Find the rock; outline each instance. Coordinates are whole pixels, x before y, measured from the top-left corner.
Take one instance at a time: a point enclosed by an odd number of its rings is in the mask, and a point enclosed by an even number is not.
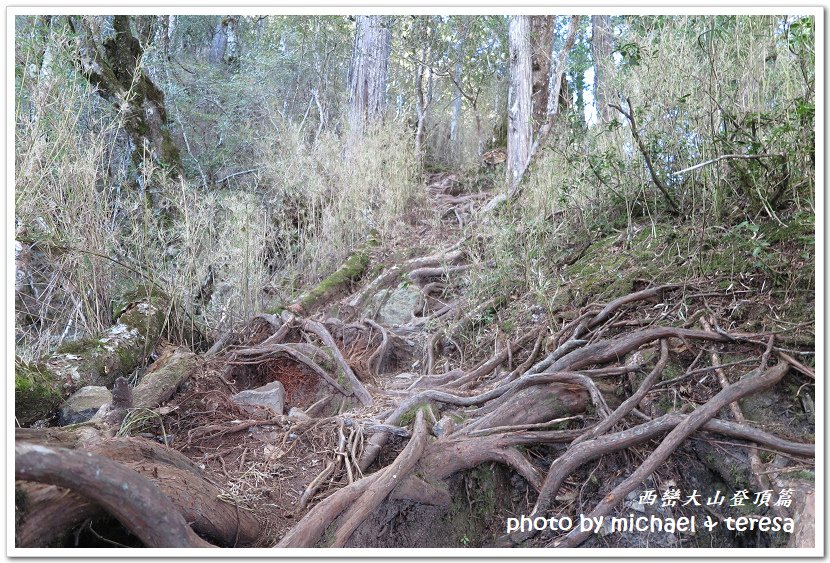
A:
[[[233,396],[232,399],[235,403],[243,405],[262,406],[270,408],[278,415],[282,415],[284,410],[285,392],[283,385],[278,381],[274,381],[261,387],[254,389],[245,390]]]
[[[112,402],[112,394],[106,387],[98,386],[85,386],[74,393],[68,398],[60,408],[58,424],[62,426],[88,421],[94,416],[103,405]]]
[[[785,547],[792,548],[816,548],[816,499],[815,476],[803,471],[803,475],[794,477],[786,474],[779,474],[772,479],[773,488],[778,492],[778,498],[781,498],[781,491],[788,491],[791,500],[791,504],[782,508],[788,517],[793,518],[794,522],[794,532],[789,537]],[[772,465],[782,467],[787,463],[779,456],[774,460]]]
[[[368,316],[372,317],[373,312],[377,311],[376,319],[379,323],[389,325],[401,325],[411,321],[415,307],[417,306],[422,295],[421,291],[414,285],[402,285],[394,289],[384,290],[379,292],[373,296],[368,307]]]
[[[809,491],[796,500],[795,507],[793,511],[794,525],[794,533],[791,537],[787,547],[794,548],[815,548],[816,538],[815,489]]]

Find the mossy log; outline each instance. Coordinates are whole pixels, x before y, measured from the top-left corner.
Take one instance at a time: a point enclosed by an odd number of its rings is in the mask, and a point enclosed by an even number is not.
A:
[[[153,294],[130,304],[119,317],[116,324],[99,337],[69,342],[58,348],[56,352],[38,362],[31,363],[16,359],[15,374],[15,414],[18,425],[27,426],[37,420],[47,417],[60,405],[61,401],[83,386],[92,385],[111,387],[117,377],[129,375],[150,353],[158,340],[164,326],[167,312],[167,298],[159,294]]]
[[[305,315],[319,304],[324,303],[333,297],[345,286],[361,277],[369,264],[369,250],[373,247],[378,245],[377,234],[374,230],[364,245],[358,250],[349,256],[341,266],[333,273],[325,278],[315,286],[301,294],[297,301],[287,308],[295,314]]]

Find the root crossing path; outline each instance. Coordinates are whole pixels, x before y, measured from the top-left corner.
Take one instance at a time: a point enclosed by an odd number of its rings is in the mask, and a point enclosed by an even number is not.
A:
[[[599,540],[580,531],[508,530],[504,522],[519,514],[538,517],[584,514],[596,518],[630,508],[641,490],[689,487],[680,468],[694,469],[697,482],[711,476],[711,490],[723,485],[722,464],[706,456],[728,443],[737,473],[745,467],[768,477],[756,484],[774,487],[782,473],[812,467],[816,448],[802,435],[788,431],[788,420],[775,408],[763,419],[741,409],[781,399],[815,378],[782,335],[723,329],[723,293],[700,281],[639,287],[610,301],[541,312],[526,297],[496,295],[475,303],[470,287],[470,272],[482,269],[480,242],[470,235],[492,193],[464,193],[459,175],[432,174],[428,188],[439,238],[452,243],[391,263],[383,261],[383,247],[371,254],[375,275],[343,276],[341,286],[309,291],[298,303],[278,313],[258,315],[240,334],[229,335],[188,368],[187,377],[168,401],[125,411],[119,417],[55,429],[19,429],[15,439],[17,489],[26,497],[15,524],[18,547],[53,545],[68,534],[110,515],[145,547],[234,547],[575,547]],[[265,386],[280,381],[280,405],[239,402],[237,394]],[[91,477],[103,474],[109,487],[121,482],[131,493],[115,503],[114,492]],[[417,222],[411,236],[425,232]],[[780,515],[793,518],[794,505]]]

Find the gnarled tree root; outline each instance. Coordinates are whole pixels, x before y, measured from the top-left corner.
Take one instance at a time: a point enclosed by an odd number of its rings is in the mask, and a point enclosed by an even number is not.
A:
[[[116,462],[95,454],[56,447],[49,447],[24,442],[15,445],[15,475],[17,479],[57,485],[77,492],[94,501],[117,519],[148,547],[213,547],[194,532],[170,500],[148,479]]]
[[[18,442],[47,448],[84,445],[79,455],[87,454],[104,457],[127,472],[132,471],[155,484],[158,489],[199,534],[222,546],[250,546],[257,542],[262,530],[261,525],[250,513],[220,499],[222,491],[185,457],[177,452],[152,441],[139,438],[103,438],[89,439],[77,438],[72,442],[72,430],[48,433],[32,430],[18,431]],[[57,537],[80,524],[86,519],[99,515],[108,508],[90,500],[84,490],[69,492],[63,489],[27,483],[19,483],[26,499],[22,518],[16,534],[18,547],[44,547],[52,544]]]
[[[620,500],[632,491],[662,464],[686,438],[715,416],[720,409],[746,396],[769,387],[781,380],[789,368],[788,364],[781,362],[758,376],[741,380],[725,388],[683,421],[671,431],[649,457],[622,483],[616,487],[602,499],[590,514],[591,519],[606,515]],[[569,533],[564,539],[556,543],[555,547],[576,547],[586,540],[590,532],[580,530]],[[550,502],[549,488],[545,487],[537,502],[537,509],[541,501]],[[533,513],[542,513],[538,509]]]

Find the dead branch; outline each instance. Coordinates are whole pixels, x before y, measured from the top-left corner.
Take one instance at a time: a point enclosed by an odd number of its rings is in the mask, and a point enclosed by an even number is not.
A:
[[[714,164],[723,160],[740,159],[747,160],[769,158],[785,158],[785,154],[756,154],[752,155],[740,154],[726,154],[692,166],[670,174],[673,176],[681,175],[709,165]]]
[[[634,111],[630,99],[625,97],[629,110],[627,113],[619,104],[608,103],[609,107],[616,109],[629,121],[632,134],[643,157],[652,179],[656,186],[661,192],[669,205],[672,214],[679,215],[679,209],[676,203],[672,197],[667,187],[657,174],[646,146],[639,134],[634,115]]]

